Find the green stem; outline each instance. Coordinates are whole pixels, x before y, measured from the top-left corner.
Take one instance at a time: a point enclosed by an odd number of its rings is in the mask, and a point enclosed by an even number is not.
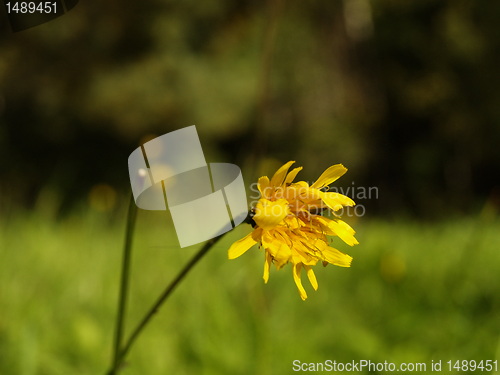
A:
[[[138,210],[133,197],[131,195],[128,211],[127,224],[126,229],[122,263],[122,270],[118,306],[118,312],[115,333],[115,339],[114,343],[112,369],[107,373],[110,375],[114,375],[116,372],[121,362],[120,351],[124,329],[124,322],[129,286],[130,264],[132,246],[134,229]]]
[[[176,287],[184,278],[189,272],[203,257],[223,235],[221,235],[210,240],[198,251],[184,267],[170,284],[166,288],[159,297],[132,333],[119,353],[112,369],[108,374],[109,375],[115,374],[118,368],[123,361],[133,344],[146,326],[157,312],[161,306],[171,294]]]

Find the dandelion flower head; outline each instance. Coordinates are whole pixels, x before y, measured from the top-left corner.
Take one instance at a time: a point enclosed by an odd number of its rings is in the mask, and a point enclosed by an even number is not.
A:
[[[237,258],[257,244],[264,250],[265,258],[263,279],[267,284],[272,263],[278,270],[291,262],[293,277],[301,298],[305,301],[307,294],[300,279],[303,268],[314,290],[318,290],[318,283],[312,267],[321,261],[324,266],[331,264],[343,267],[350,267],[352,257],[330,246],[331,236],[337,236],[351,247],[359,242],[354,237],[355,232],[348,224],[338,218],[335,212],[346,206],[352,206],[356,203],[348,197],[339,193],[328,191],[328,186],[344,174],[347,170],[341,163],[330,167],[311,185],[304,181],[293,182],[302,167],[295,168],[288,172],[294,161],[289,161],[279,169],[270,180],[266,175],[258,179],[260,198],[252,211],[254,226],[253,231],[233,244],[228,251],[229,259]],[[336,218],[331,218],[321,215],[328,211],[333,212]]]

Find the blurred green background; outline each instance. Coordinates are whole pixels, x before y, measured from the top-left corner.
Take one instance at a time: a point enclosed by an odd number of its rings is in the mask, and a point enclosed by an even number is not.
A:
[[[272,273],[268,286],[262,283],[263,254],[256,249],[233,261],[227,261],[227,246],[250,231],[245,224],[226,236],[182,284],[133,348],[124,374],[290,374],[295,358],[304,362],[365,360],[397,362],[500,359],[499,285],[500,129],[500,2],[482,0],[420,0],[266,1],[119,1],[91,2],[82,0],[72,11],[54,21],[13,34],[6,23],[0,24],[0,374],[104,374],[110,359],[129,188],[127,156],[145,140],[195,123],[208,161],[238,163],[247,185],[290,159],[305,167],[300,177],[311,182],[331,164],[343,163],[349,170],[336,186],[376,188],[378,194],[370,199],[350,194],[366,211],[362,217],[345,217],[358,232],[359,246],[350,248],[335,244],[355,258],[351,269],[328,267],[317,270],[320,289],[302,303],[293,283],[290,267]],[[197,246],[180,250],[167,213],[140,211],[136,231],[129,327],[136,322]]]

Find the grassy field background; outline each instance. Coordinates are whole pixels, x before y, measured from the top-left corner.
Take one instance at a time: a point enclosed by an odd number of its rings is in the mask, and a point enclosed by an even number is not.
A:
[[[316,293],[306,284],[309,300],[301,301],[292,279],[290,266],[278,272],[273,268],[268,285],[262,282],[263,254],[256,248],[235,260],[227,260],[227,247],[251,229],[243,224],[217,244],[179,287],[133,347],[123,374],[292,374],[292,361],[310,362],[367,360],[392,363],[495,359],[500,358],[500,230],[500,220],[492,213],[485,212],[477,217],[451,219],[444,222],[424,223],[407,220],[387,221],[366,217],[356,222],[347,220],[356,228],[360,246],[337,246],[355,257],[351,269],[328,266],[315,268],[320,288]],[[2,215],[0,220],[0,375],[22,375],[105,374],[110,360],[126,214],[117,214],[113,217],[83,208],[61,221],[54,220],[48,210]],[[132,272],[132,285],[127,323],[129,331],[168,282],[196,250],[197,246],[179,250],[170,219],[165,212],[140,211],[136,228]]]

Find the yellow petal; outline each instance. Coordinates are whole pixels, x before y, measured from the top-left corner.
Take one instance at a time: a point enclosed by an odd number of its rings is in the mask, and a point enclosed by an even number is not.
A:
[[[308,278],[310,282],[314,289],[315,290],[319,289],[318,288],[318,285],[317,280],[314,273],[313,269],[309,266],[304,266],[305,270],[306,268]]]
[[[248,235],[232,244],[228,251],[228,258],[230,259],[234,259],[240,256],[248,250],[254,245],[258,242],[253,238],[253,236],[255,231],[248,234]]]
[[[257,184],[259,192],[260,192],[261,196],[267,199],[270,199],[272,195],[272,190],[274,189],[270,186],[270,182],[268,177],[266,176],[262,176],[264,177],[260,177]]]
[[[313,265],[317,262],[317,258],[312,255],[313,252],[309,249],[310,244],[308,240],[303,240],[297,237],[293,244],[294,246],[294,251],[292,255],[292,261],[295,263],[301,263],[309,265]]]
[[[300,167],[297,167],[299,168],[295,168],[287,175],[285,180],[285,184],[289,184],[292,183],[295,178],[299,172],[304,168]]]
[[[319,189],[332,183],[340,177],[347,172],[347,168],[346,168],[341,164],[337,164],[330,167],[326,170],[323,173],[311,187],[311,188],[315,188]]]
[[[307,294],[301,282],[300,275],[302,266],[299,262],[299,264],[294,264],[292,270],[293,268],[293,277],[300,294],[302,300],[306,300],[307,298]]]
[[[320,192],[321,199],[328,207],[334,211],[340,210],[343,206],[354,206],[355,202],[347,196],[338,193],[332,192]]]
[[[305,203],[311,202],[312,201],[321,199],[322,192],[317,189],[313,189],[308,186],[307,183],[302,184],[302,180],[300,182],[292,184],[291,186],[287,188],[287,197],[299,199]]]
[[[284,223],[288,229],[298,229],[301,225],[301,223],[298,217],[294,215],[289,215],[284,219]]]
[[[311,224],[314,225],[315,223],[319,223],[318,229],[316,230],[324,232],[324,234],[329,235],[336,235],[335,233],[330,226],[330,224],[333,220],[329,219],[329,218],[317,215],[315,215]]]
[[[290,209],[288,205],[288,201],[284,199],[279,199],[275,201],[271,201],[266,199],[261,198],[258,202],[255,208],[255,214],[253,219],[257,225],[261,228],[268,230],[272,229],[278,225],[290,212]]]
[[[298,181],[294,183],[291,185],[294,187],[306,188],[309,188],[309,184],[307,182],[303,181]]]
[[[354,236],[355,232],[353,228],[348,225],[348,224],[341,220],[332,220],[329,224],[329,226],[335,233],[338,236],[347,244],[351,246],[359,244],[359,243]]]
[[[292,246],[292,240],[290,235],[290,231],[285,226],[281,227],[282,226],[278,227],[272,232],[275,238],[289,246]]]
[[[262,235],[262,244],[266,251],[271,255],[274,262],[277,268],[279,269],[289,262],[292,255],[292,252],[290,248],[284,240],[280,238],[276,238],[274,235],[267,231]]]
[[[278,187],[282,185],[284,181],[289,168],[296,161],[289,161],[289,162],[285,164],[281,167],[278,170],[274,175],[271,180],[270,184],[275,187]]]
[[[272,260],[271,254],[270,253],[266,251],[265,254],[264,272],[263,275],[264,282],[267,283],[269,279],[270,267]]]
[[[328,247],[322,251],[323,256],[326,261],[331,264],[343,267],[350,267],[352,261],[352,257],[348,255],[343,253],[336,249],[331,247]]]

